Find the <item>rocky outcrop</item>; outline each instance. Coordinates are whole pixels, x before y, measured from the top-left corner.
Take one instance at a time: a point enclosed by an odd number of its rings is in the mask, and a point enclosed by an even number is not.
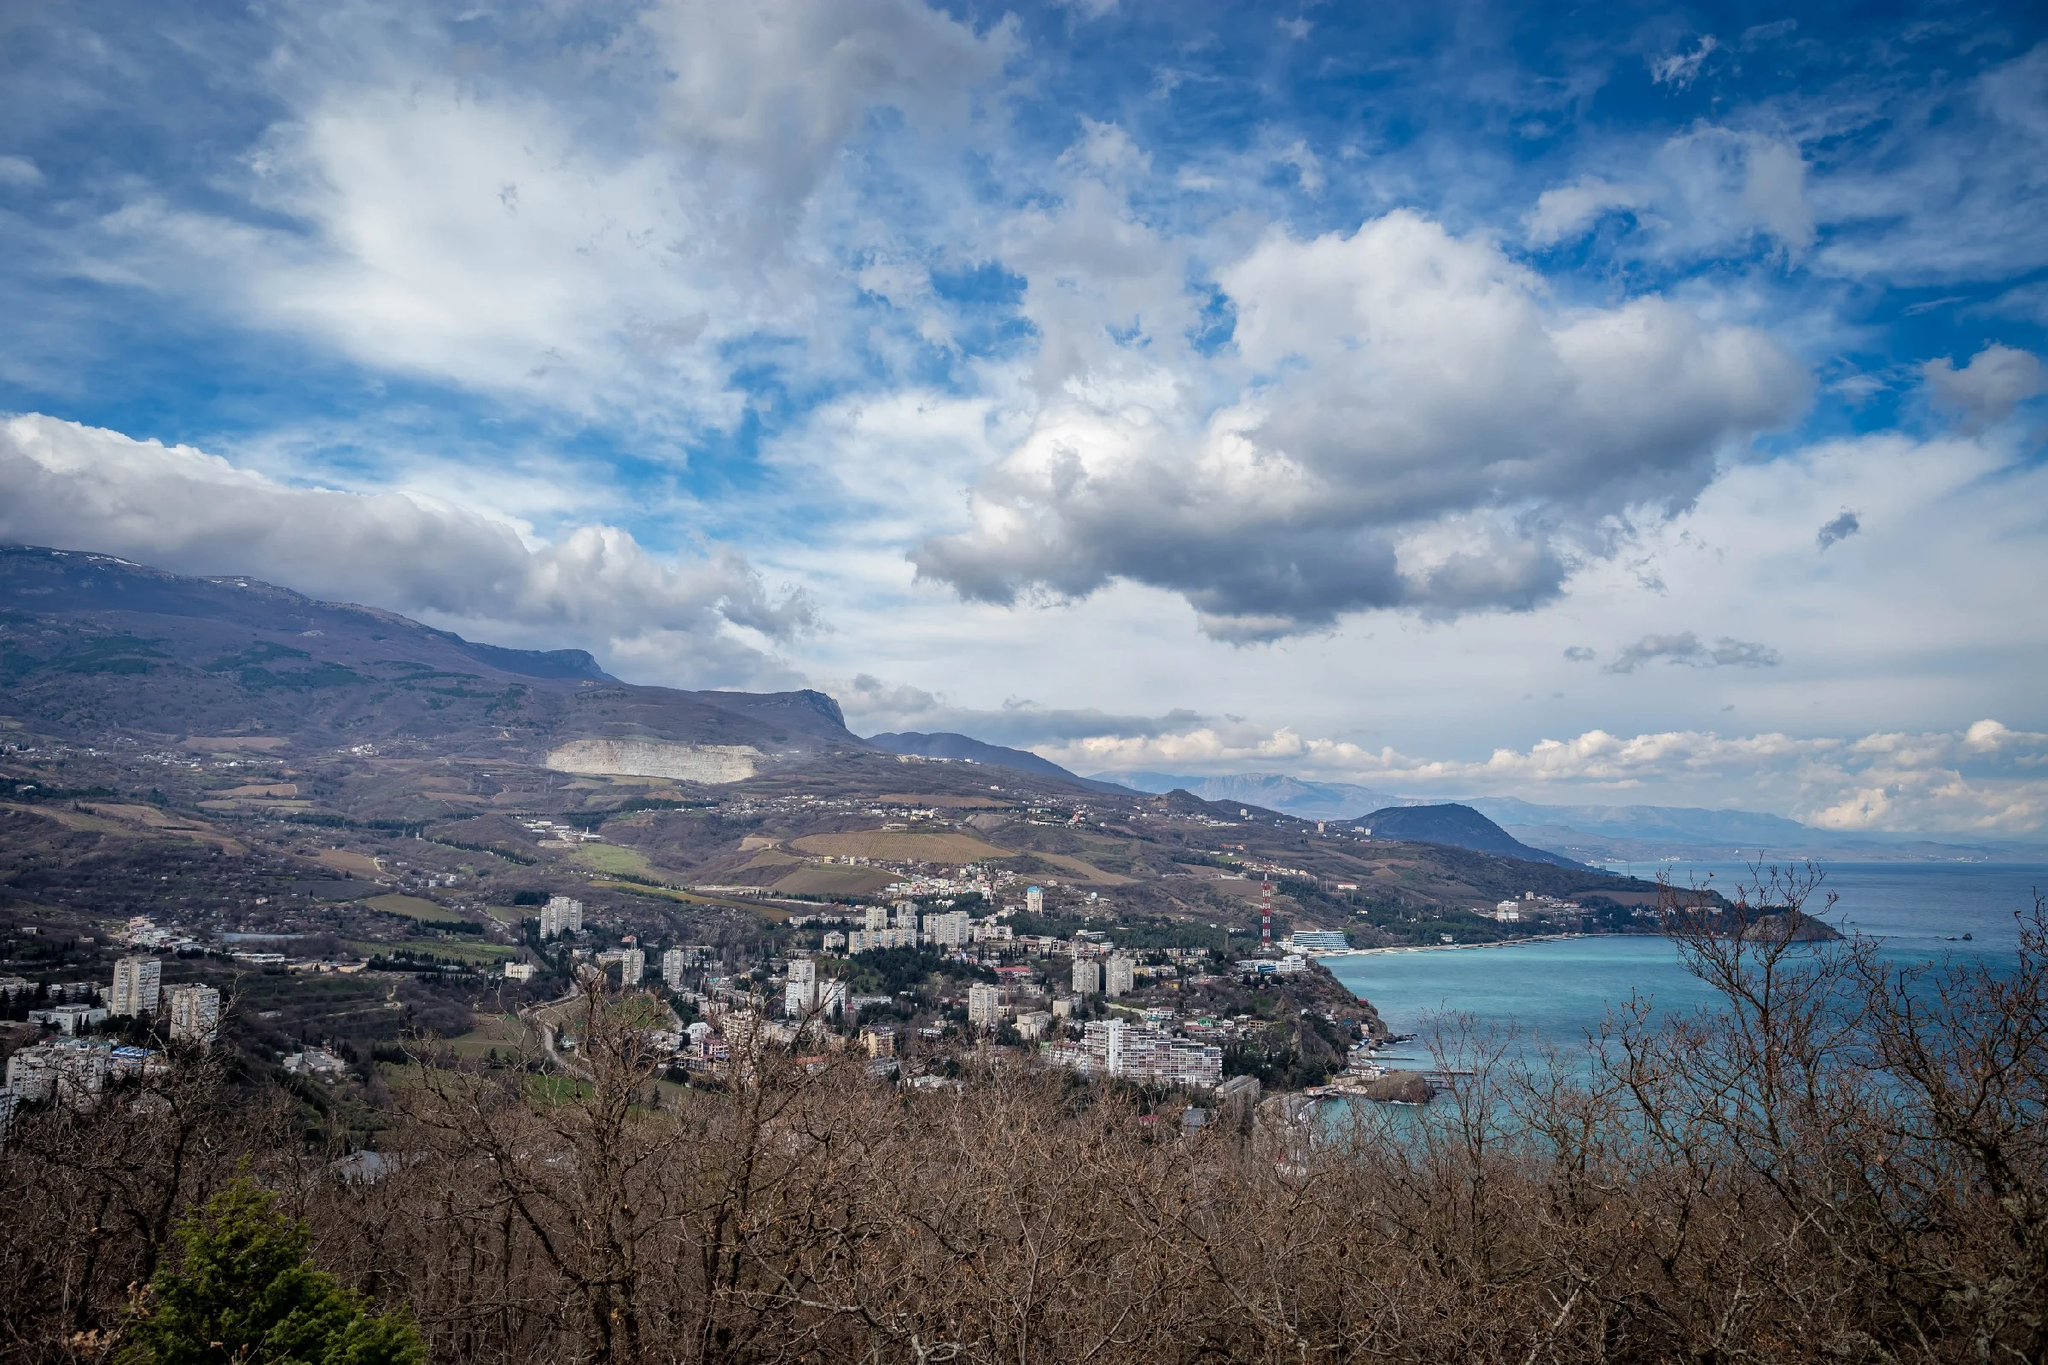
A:
[[[709,745],[645,739],[582,739],[564,744],[547,753],[546,766],[555,771],[588,775],[659,777],[702,783],[730,783],[753,777],[763,753],[752,745]]]
[[[1744,941],[1765,942],[1819,942],[1840,940],[1844,937],[1839,931],[1819,919],[1801,912],[1792,911],[1770,915],[1756,920],[1747,926],[1742,935]]]
[[[1384,1075],[1367,1082],[1363,1092],[1366,1098],[1376,1101],[1421,1105],[1428,1103],[1436,1093],[1435,1087],[1423,1074],[1415,1072],[1391,1071]]]

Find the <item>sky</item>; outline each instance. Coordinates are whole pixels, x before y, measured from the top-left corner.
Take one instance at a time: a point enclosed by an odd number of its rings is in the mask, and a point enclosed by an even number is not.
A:
[[[2048,12],[2029,4],[1598,6],[1082,0],[1031,5],[862,0],[197,5],[151,2],[8,5],[0,33],[0,539],[112,553],[186,573],[251,574],[323,597],[379,604],[496,644],[588,648],[619,677],[669,686],[829,690],[858,732],[954,730],[1034,750],[1080,771],[1282,772],[1414,794],[1751,807],[1838,829],[2035,837],[2048,819]]]

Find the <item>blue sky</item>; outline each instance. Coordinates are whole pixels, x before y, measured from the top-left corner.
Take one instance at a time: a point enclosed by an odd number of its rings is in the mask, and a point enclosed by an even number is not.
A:
[[[584,645],[636,681],[829,688],[862,730],[958,728],[1091,770],[1288,771],[1407,791],[1757,805],[1837,827],[2028,835],[2048,826],[2043,427],[2048,310],[2048,20],[2029,6],[1759,7],[1077,3],[1039,6],[669,1],[619,5],[86,5],[12,10],[0,35],[0,536],[116,552],[187,571],[253,573],[323,595],[371,601],[502,643]]]

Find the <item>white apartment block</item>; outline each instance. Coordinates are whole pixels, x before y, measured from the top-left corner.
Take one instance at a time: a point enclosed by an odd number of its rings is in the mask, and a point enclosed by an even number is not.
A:
[[[787,1017],[801,1018],[810,1014],[818,1001],[816,964],[808,959],[790,962],[785,990],[784,1012]]]
[[[553,896],[542,909],[540,919],[540,933],[543,940],[559,937],[568,932],[580,932],[583,925],[584,904],[579,900],[562,896]]]
[[[661,959],[661,973],[664,986],[671,990],[677,990],[681,988],[686,965],[684,950],[679,947],[671,947],[664,952]]]
[[[1111,955],[1104,964],[1104,994],[1114,997],[1131,992],[1134,987],[1135,964],[1133,959],[1120,955]]]
[[[220,991],[211,987],[187,984],[172,987],[167,991],[169,1035],[173,1041],[192,1042],[207,1046],[217,1040],[220,1014]]]
[[[944,948],[958,948],[969,942],[972,931],[971,918],[966,911],[950,911],[925,915],[923,934],[933,945]]]
[[[1157,1029],[1114,1019],[1085,1024],[1081,1040],[1049,1045],[1047,1058],[1056,1065],[1067,1066],[1091,1076],[1110,1076],[1145,1083],[1212,1087],[1222,1080],[1222,1048],[1165,1033]]]
[[[918,946],[918,932],[914,929],[899,929],[884,928],[869,930],[853,930],[848,934],[847,953],[853,955],[876,949],[905,947],[914,948]]]
[[[152,1014],[157,1010],[161,988],[162,963],[154,958],[136,956],[119,959],[115,965],[110,1002],[111,1012],[116,1015],[133,1016]]]
[[[1071,986],[1075,995],[1087,995],[1100,993],[1102,989],[1102,965],[1094,960],[1077,958],[1073,965]]]
[[[999,1024],[1002,1013],[1002,991],[999,986],[983,983],[974,983],[968,989],[968,1021],[971,1027],[983,1029],[993,1029]]]

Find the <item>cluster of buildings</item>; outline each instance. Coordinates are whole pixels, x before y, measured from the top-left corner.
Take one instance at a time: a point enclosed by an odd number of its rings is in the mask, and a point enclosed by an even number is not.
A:
[[[86,1103],[98,1096],[110,1081],[148,1074],[163,1063],[156,1051],[90,1035],[91,1030],[111,1017],[152,1017],[161,1023],[163,1033],[173,1042],[210,1046],[218,1037],[222,997],[216,988],[195,983],[162,985],[162,962],[152,957],[130,956],[117,960],[110,985],[102,989],[91,983],[64,983],[45,993],[63,999],[28,1013],[28,1020],[55,1035],[17,1050],[7,1060],[5,1087],[0,1089],[0,1143],[4,1141],[18,1103],[36,1102]],[[0,986],[12,999],[32,984],[20,978],[7,978]]]
[[[555,894],[542,908],[540,916],[540,936],[543,941],[560,937],[567,933],[582,932],[584,907],[583,901]]]
[[[1044,1049],[1048,1061],[1091,1077],[1110,1077],[1148,1085],[1212,1087],[1222,1083],[1222,1048],[1168,1032],[1155,1024],[1113,1018],[1085,1023],[1078,1039],[1051,1043]]]
[[[1499,901],[1490,915],[1499,923],[1518,923],[1527,919],[1546,918],[1557,915],[1582,913],[1583,907],[1575,902],[1527,891],[1520,900],[1510,899]]]

